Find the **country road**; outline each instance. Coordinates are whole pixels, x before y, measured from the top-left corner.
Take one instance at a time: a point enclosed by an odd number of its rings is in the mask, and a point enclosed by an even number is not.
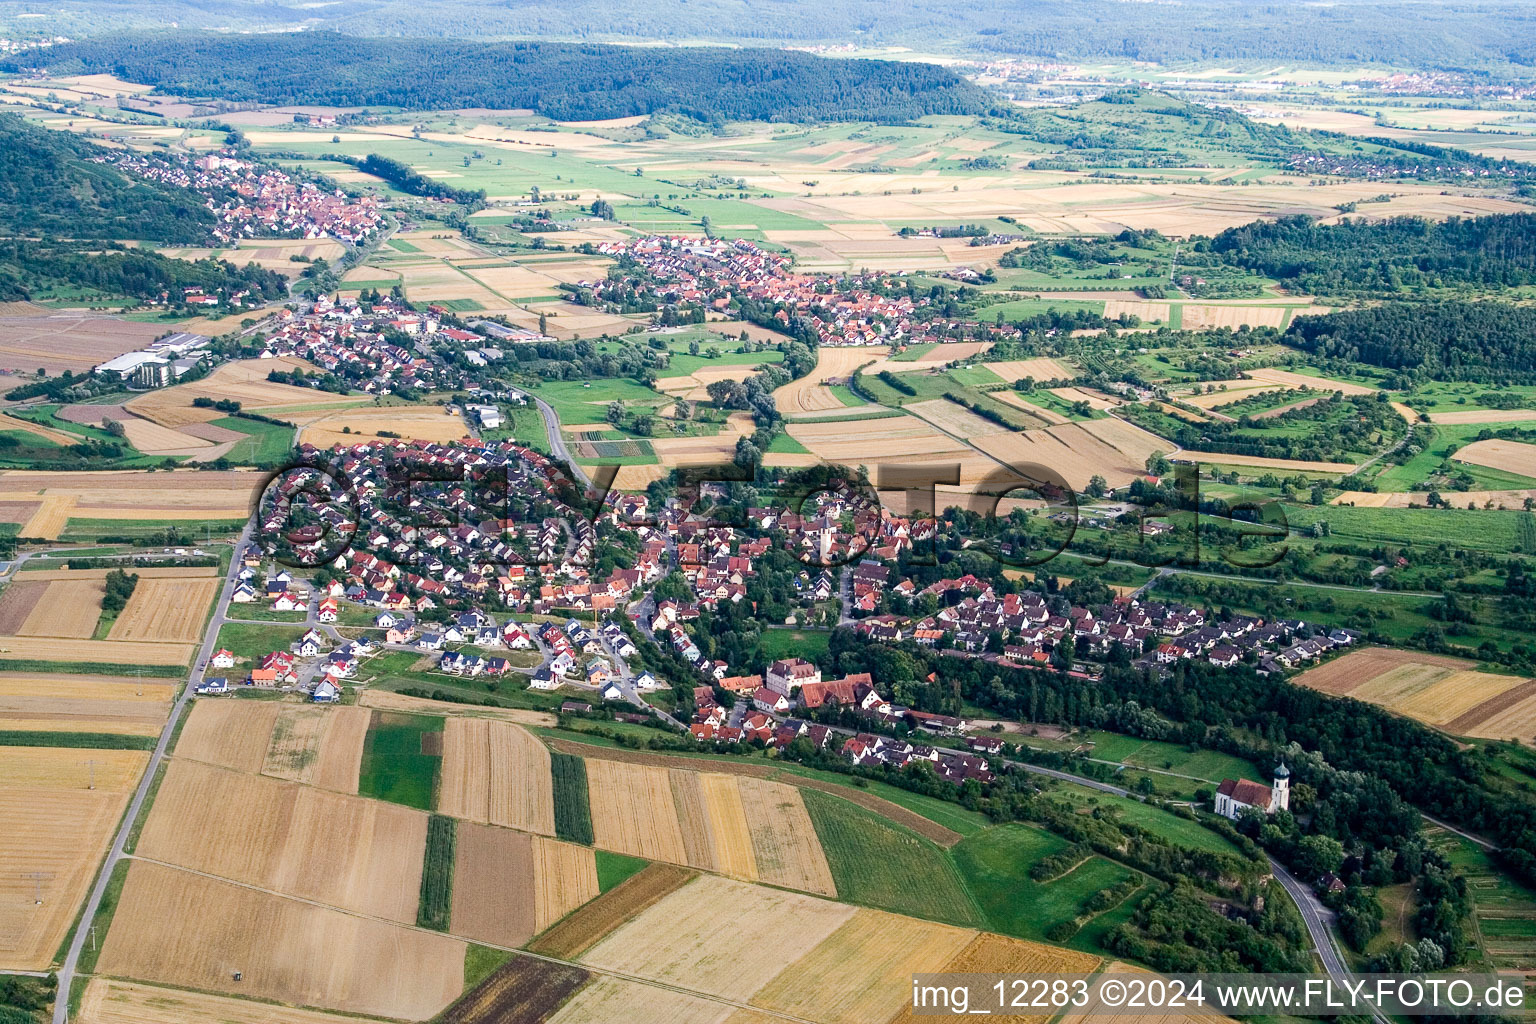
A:
[[[550,453],[556,460],[562,460],[569,466],[577,481],[584,489],[592,487],[592,479],[577,462],[564,441],[559,418],[555,411],[547,402],[529,392],[528,397],[534,401],[544,421]]]
[[[241,556],[250,542],[254,526],[253,521],[247,523],[235,545],[229,568],[205,633],[203,642],[190,667],[188,678],[172,708],[94,884],[58,973],[57,993],[52,1020],[54,1024],[67,1024],[69,996],[79,958],[113,871],[123,856],[128,835],[143,806],[157,772],[165,757],[172,734],[191,697],[216,646],[219,629],[225,623],[230,600],[241,565]]]

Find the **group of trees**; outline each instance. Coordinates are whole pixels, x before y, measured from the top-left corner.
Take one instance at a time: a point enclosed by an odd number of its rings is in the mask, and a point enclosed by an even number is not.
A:
[[[900,122],[931,114],[978,114],[995,106],[992,97],[946,68],[918,62],[828,60],[785,50],[697,48],[660,49],[545,42],[484,42],[412,38],[357,38],[319,31],[252,35],[156,34],[84,41],[35,52],[16,62],[108,72],[177,92],[240,102],[421,109],[528,108],[558,120],[590,120],[675,111],[705,122],[729,120],[808,121],[827,120]]]
[[[1302,292],[1323,295],[1371,295],[1429,288],[1503,289],[1536,283],[1536,213],[1519,213],[1433,222],[1421,217],[1400,217],[1385,221],[1351,220],[1326,225],[1306,216],[1287,217],[1271,222],[1262,220],[1223,231],[1210,240],[1208,249],[1237,265],[1283,281]]]
[[[1536,383],[1536,309],[1499,302],[1452,301],[1427,305],[1392,303],[1316,316],[1298,317],[1283,340],[1315,356],[1362,362],[1387,369],[1408,371],[1442,380],[1511,383]]]
[[[174,305],[184,300],[186,289],[196,286],[204,294],[228,294],[245,290],[261,300],[277,300],[288,294],[283,276],[249,262],[243,267],[215,258],[193,261],[167,257],[148,249],[128,249],[114,243],[0,240],[0,301],[26,300],[45,288],[62,286],[91,290],[107,296],[132,298],[141,301],[164,301]]]

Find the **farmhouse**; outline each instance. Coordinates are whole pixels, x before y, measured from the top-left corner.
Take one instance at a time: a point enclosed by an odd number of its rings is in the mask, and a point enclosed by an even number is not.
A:
[[[1215,813],[1236,821],[1247,810],[1256,810],[1266,814],[1288,809],[1289,795],[1289,771],[1283,762],[1275,769],[1273,786],[1267,787],[1251,780],[1223,780],[1215,796]]]

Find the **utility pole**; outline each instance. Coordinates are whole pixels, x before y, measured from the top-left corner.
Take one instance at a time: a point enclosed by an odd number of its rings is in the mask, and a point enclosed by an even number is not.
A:
[[[49,880],[53,877],[52,872],[36,871],[23,873],[22,877],[33,882],[34,888],[34,905],[43,905],[42,883]]]
[[[88,759],[78,762],[78,764],[88,768],[89,776],[89,782],[88,789],[95,790],[95,768],[100,762],[95,759]]]

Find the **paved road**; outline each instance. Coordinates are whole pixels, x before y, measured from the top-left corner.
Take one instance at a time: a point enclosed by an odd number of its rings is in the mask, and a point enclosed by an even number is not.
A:
[[[529,393],[528,397],[534,401],[544,421],[550,453],[558,460],[562,460],[569,466],[577,481],[583,488],[590,488],[592,484],[591,478],[577,462],[564,441],[558,416],[553,408],[541,398]]]
[[[172,733],[196,687],[201,680],[207,664],[216,647],[218,632],[225,621],[230,599],[241,564],[240,557],[250,542],[255,522],[249,522],[242,532],[202,644],[191,668],[189,678],[173,706],[89,896],[58,974],[57,993],[52,1024],[66,1024],[70,991],[79,957],[115,866],[122,859],[128,835],[143,806],[154,778],[165,756]]]
[[[1311,888],[1303,884],[1273,857],[1268,857],[1269,863],[1275,877],[1291,896],[1300,911],[1313,944],[1325,969],[1335,984],[1342,985],[1355,977],[1344,961],[1330,927],[1335,914],[1322,904]],[[1393,1024],[1392,1019],[1378,1012],[1371,1015],[1376,1024]]]

